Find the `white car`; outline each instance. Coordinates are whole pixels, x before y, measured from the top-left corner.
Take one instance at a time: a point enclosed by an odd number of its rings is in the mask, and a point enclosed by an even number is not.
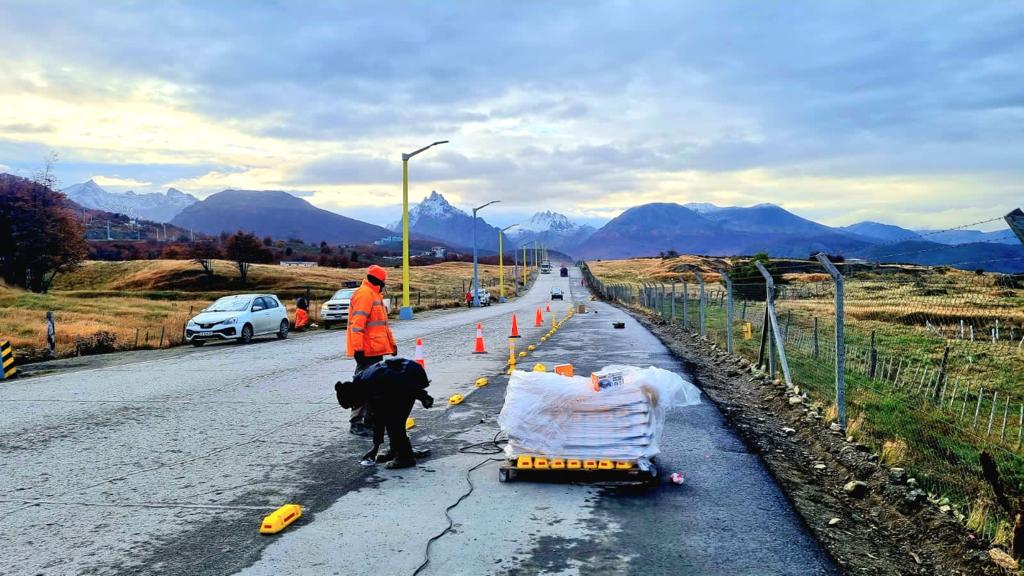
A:
[[[330,328],[332,325],[340,323],[347,323],[351,298],[356,289],[354,288],[344,288],[339,290],[326,302],[321,307],[320,313],[321,321],[325,328]],[[383,299],[386,312],[389,316],[391,312],[391,302],[390,298]]]
[[[275,295],[261,294],[242,294],[222,297],[187,322],[185,333],[186,340],[195,346],[202,346],[205,342],[215,340],[237,340],[243,343],[249,343],[257,336],[274,334],[280,339],[287,338],[290,326],[286,309]]]
[[[479,306],[490,306],[492,302],[490,292],[483,288],[477,289],[477,297],[479,301]]]

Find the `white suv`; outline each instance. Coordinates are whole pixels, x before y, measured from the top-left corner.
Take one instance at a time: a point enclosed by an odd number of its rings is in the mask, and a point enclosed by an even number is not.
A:
[[[326,302],[321,306],[320,315],[321,321],[325,328],[329,328],[335,324],[348,322],[350,302],[352,295],[356,289],[354,288],[344,288],[339,290]],[[386,312],[389,316],[391,311],[391,298],[384,298],[383,300]]]
[[[276,296],[265,294],[242,294],[220,298],[193,318],[187,323],[185,332],[186,340],[195,346],[202,346],[206,341],[217,340],[237,340],[243,343],[250,343],[255,336],[274,334],[280,339],[287,338],[290,326],[285,308]]]

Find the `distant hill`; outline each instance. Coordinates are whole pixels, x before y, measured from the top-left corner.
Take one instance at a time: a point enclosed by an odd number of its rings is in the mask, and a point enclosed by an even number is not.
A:
[[[837,253],[864,248],[872,243],[800,217],[774,205],[763,204],[747,208],[737,207],[722,208],[711,205],[694,205],[700,212],[675,203],[654,203],[631,208],[594,233],[578,250],[581,256],[595,258],[612,258],[653,255],[670,250],[686,253],[713,255],[751,254],[763,251],[775,256],[792,257],[805,257],[812,252],[821,251]]]
[[[261,236],[268,235],[276,239],[298,238],[308,243],[317,243],[325,241],[333,245],[370,244],[393,233],[385,228],[343,216],[314,206],[305,200],[281,191],[226,190],[215,194],[184,209],[172,221],[173,225],[209,234],[242,230],[249,231]]]
[[[977,230],[960,230],[938,231],[921,230],[917,232],[926,240],[943,244],[952,245],[981,242],[992,242],[1015,245],[1019,243],[1015,236],[1009,228],[990,232],[985,232]]]
[[[837,229],[872,240],[879,242],[894,242],[918,240],[922,238],[918,233],[908,229],[897,226],[870,221],[864,221]]]
[[[138,194],[132,191],[121,193],[113,193],[104,189],[90,179],[86,182],[70,186],[62,190],[68,198],[85,208],[126,215],[132,218],[161,222],[169,222],[182,210],[198,201],[196,197],[171,187],[163,194],[158,193]]]
[[[473,245],[473,217],[468,213],[451,205],[442,195],[433,190],[430,195],[426,197],[419,203],[410,208],[409,217],[410,234],[438,239],[442,242],[461,249],[471,249]],[[498,228],[489,224],[479,216],[476,223],[477,249],[495,253],[498,247]],[[391,225],[392,233],[400,234],[402,223],[400,219]]]
[[[946,265],[968,270],[981,269],[990,272],[1017,273],[1024,272],[1024,246],[990,242],[970,243],[953,246],[921,240],[874,246],[853,254],[858,257],[882,262],[897,263],[908,263],[926,265]]]

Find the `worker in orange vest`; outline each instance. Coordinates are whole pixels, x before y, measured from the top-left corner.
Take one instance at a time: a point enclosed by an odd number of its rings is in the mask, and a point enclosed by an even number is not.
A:
[[[371,265],[367,270],[367,277],[351,296],[347,332],[347,355],[355,359],[357,373],[382,360],[385,355],[397,355],[397,346],[394,336],[387,323],[387,312],[381,294],[386,284],[387,274],[385,269],[377,265]],[[352,409],[350,420],[350,432],[357,435],[369,436],[373,434],[373,416],[367,404]]]
[[[296,302],[296,310],[294,326],[294,331],[301,331],[305,329],[309,326],[308,303],[307,299],[301,295]]]

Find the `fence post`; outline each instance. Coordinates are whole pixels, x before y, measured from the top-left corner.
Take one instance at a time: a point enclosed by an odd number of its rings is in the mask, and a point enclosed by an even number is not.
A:
[[[51,358],[56,356],[56,344],[55,325],[54,316],[52,311],[48,311],[46,314],[47,330],[47,342],[48,354]]]
[[[682,324],[685,329],[689,326],[688,319],[688,285],[685,278],[681,278],[683,290],[683,320]]]
[[[813,340],[813,358],[818,359],[820,354],[819,341],[819,324],[818,317],[816,316],[814,317]]]
[[[869,358],[868,375],[870,379],[874,380],[876,375],[877,363],[876,333],[873,329],[872,329],[870,337],[870,347]]]
[[[667,308],[665,304],[665,297],[666,293],[664,284],[659,282],[659,308],[662,319],[665,320],[667,319]]]
[[[676,284],[674,280],[671,284],[671,295],[670,312],[671,316],[670,323],[675,323],[676,319],[675,309],[676,299]]]
[[[706,336],[706,302],[705,285],[700,270],[694,270],[695,276],[699,284],[699,334],[702,338]]]
[[[832,277],[835,284],[835,370],[836,400],[840,427],[845,429],[847,425],[845,395],[845,345],[844,322],[844,282],[843,277],[825,254],[819,253],[816,257],[820,263]]]
[[[766,281],[766,287],[767,307],[771,326],[771,330],[775,337],[775,345],[777,346],[779,358],[786,384],[790,386],[793,384],[784,345],[784,340],[779,325],[774,305],[774,296],[775,288],[773,279],[760,261],[755,261],[755,265]]]
[[[949,346],[946,346],[944,350],[943,356],[940,365],[939,378],[939,382],[937,388],[941,385],[944,395],[945,387],[946,375],[948,358],[949,354]]]
[[[732,287],[732,281],[725,270],[721,268],[720,273],[726,284],[727,312],[726,330],[727,348],[727,352],[731,354],[734,352],[733,333],[734,307]]]

